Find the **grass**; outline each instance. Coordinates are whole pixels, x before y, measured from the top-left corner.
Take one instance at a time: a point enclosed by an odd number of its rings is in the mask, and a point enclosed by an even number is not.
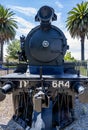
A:
[[[87,68],[84,67],[86,66],[80,66],[80,74],[86,76],[88,76],[87,73],[88,69],[87,71]]]

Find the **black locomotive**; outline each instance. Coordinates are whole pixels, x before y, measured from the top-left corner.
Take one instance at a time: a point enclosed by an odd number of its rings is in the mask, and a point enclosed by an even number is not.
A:
[[[40,23],[40,25],[32,29],[29,33],[26,38],[24,36],[20,37],[21,45],[21,50],[20,54],[19,59],[25,61],[24,63],[20,63],[17,67],[13,74],[10,74],[0,77],[1,84],[0,93],[0,100],[2,101],[5,97],[5,95],[11,92],[13,93],[13,97],[14,111],[13,119],[23,127],[24,127],[24,129],[28,128],[30,130],[55,130],[62,129],[66,126],[73,122],[75,118],[74,111],[74,102],[75,94],[83,94],[84,90],[86,89],[85,85],[88,81],[87,77],[84,77],[80,75],[79,71],[77,71],[76,72],[74,63],[65,63],[64,60],[64,56],[66,52],[69,47],[67,44],[67,41],[65,36],[61,30],[55,26],[52,25],[51,22],[57,20],[57,17],[54,11],[54,9],[48,6],[44,6],[39,9],[39,10],[36,16],[35,17],[35,21],[41,22]]]

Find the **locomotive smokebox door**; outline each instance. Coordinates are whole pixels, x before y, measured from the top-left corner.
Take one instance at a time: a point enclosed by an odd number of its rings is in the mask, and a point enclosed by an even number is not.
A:
[[[40,26],[35,27],[34,29],[30,31],[30,32],[27,36],[26,40],[24,41],[26,42],[25,47],[25,53],[29,62],[30,65],[51,65],[49,66],[57,65],[61,65],[63,64],[64,56],[68,48],[67,42],[66,38],[64,34],[60,29],[55,26],[51,25],[51,21],[57,20],[56,19],[56,14],[54,13],[54,9],[48,6],[44,6],[42,7],[41,7],[37,14],[35,18],[35,20],[40,22]]]

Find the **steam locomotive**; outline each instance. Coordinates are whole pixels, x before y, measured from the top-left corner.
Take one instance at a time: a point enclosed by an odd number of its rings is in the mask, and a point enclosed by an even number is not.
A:
[[[6,94],[12,93],[13,98],[14,112],[13,119],[18,123],[25,129],[32,130],[55,130],[62,129],[74,121],[75,117],[74,110],[74,106],[75,94],[79,95],[83,94],[86,88],[88,80],[88,78],[81,75],[80,74],[75,68],[75,64],[73,63],[68,63],[64,61],[64,57],[66,52],[69,48],[67,44],[67,40],[63,32],[57,27],[51,24],[51,22],[57,20],[57,16],[54,11],[54,9],[48,6],[44,6],[40,8],[35,17],[35,21],[40,22],[40,25],[34,28],[28,33],[27,37],[21,36],[20,38],[21,48],[21,52],[19,52],[19,60],[25,61],[18,64],[14,73],[3,76],[0,77],[1,88],[0,89],[0,101],[4,100],[6,96]]]

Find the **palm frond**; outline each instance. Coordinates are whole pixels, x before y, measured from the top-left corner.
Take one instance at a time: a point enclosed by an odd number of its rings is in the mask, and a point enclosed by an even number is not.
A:
[[[14,38],[16,34],[16,29],[18,28],[17,23],[14,17],[15,13],[14,12],[9,9],[11,8],[5,8],[4,6],[0,5],[0,38],[1,36],[3,40],[6,41],[10,40]]]
[[[68,16],[66,22],[66,27],[67,29],[70,33],[72,37],[81,37],[82,35],[86,35],[88,31],[88,2],[82,2],[81,4],[77,4],[76,7],[75,7],[70,11],[68,12]]]

